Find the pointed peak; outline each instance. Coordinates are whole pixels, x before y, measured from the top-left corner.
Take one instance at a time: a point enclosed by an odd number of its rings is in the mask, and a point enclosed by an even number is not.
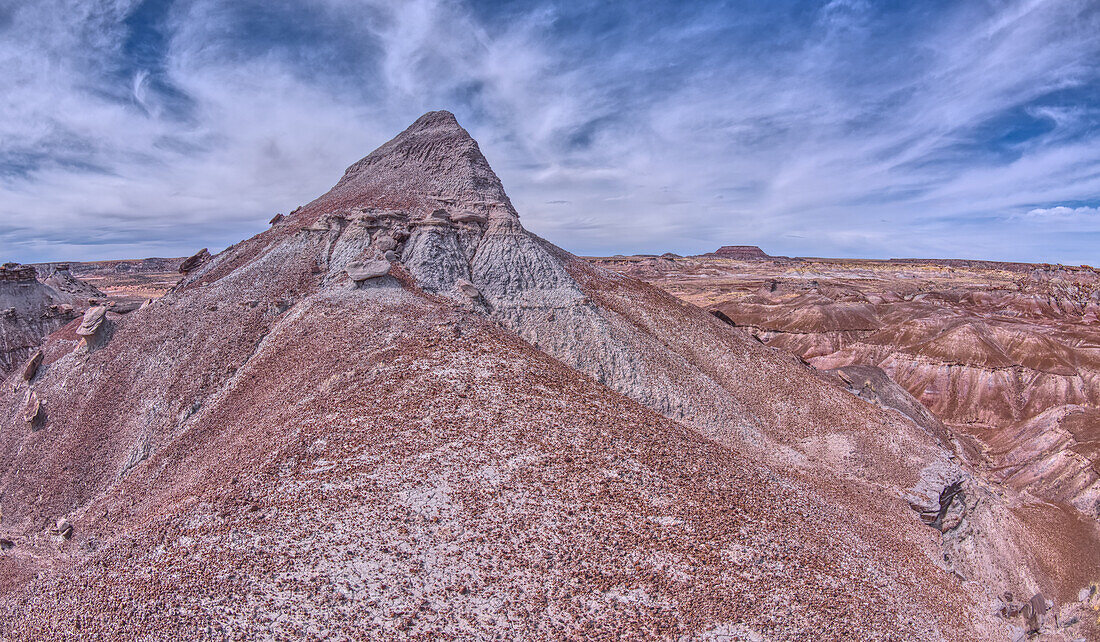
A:
[[[449,111],[439,110],[425,113],[398,135],[349,167],[335,187],[308,207],[310,217],[321,211],[350,207],[392,207],[429,212],[436,207],[440,198],[468,205],[488,202],[499,203],[516,216],[500,181],[481,152],[477,143]]]
[[[416,121],[405,130],[409,132],[431,129],[449,129],[457,131],[464,131],[458,122],[453,113],[445,110],[437,110],[428,112],[419,117]]]
[[[402,132],[370,154],[367,158],[378,157],[390,154],[399,149],[405,149],[411,146],[418,147],[428,143],[434,148],[436,153],[443,153],[448,150],[476,148],[477,144],[469,133],[458,122],[453,113],[445,110],[429,111],[418,118]]]
[[[463,146],[476,145],[472,137],[458,122],[453,113],[445,110],[429,111],[419,117],[408,127],[389,142],[374,152],[376,153],[386,150],[388,146],[400,146],[403,142],[412,139],[430,139],[438,141],[449,141],[451,145],[458,144]]]

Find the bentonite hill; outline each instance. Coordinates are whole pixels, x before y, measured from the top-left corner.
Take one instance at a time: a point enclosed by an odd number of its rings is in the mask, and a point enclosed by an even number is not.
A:
[[[197,255],[170,293],[122,317],[95,307],[47,337],[40,365],[14,368],[0,393],[0,634],[4,639],[361,638],[461,638],[827,640],[1009,640],[1032,634],[1051,640],[1095,639],[1100,555],[1098,524],[1072,507],[1034,497],[969,465],[961,443],[902,388],[885,380],[871,398],[851,394],[848,385],[647,284],[591,265],[527,232],[478,146],[448,112],[431,112],[349,169],[328,194],[272,222],[272,228],[211,257]]]

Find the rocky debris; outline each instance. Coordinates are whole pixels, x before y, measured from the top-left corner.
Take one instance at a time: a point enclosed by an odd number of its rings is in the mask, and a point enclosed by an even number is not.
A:
[[[27,362],[23,369],[22,378],[26,381],[31,381],[37,373],[40,366],[43,360],[44,355],[42,350],[37,350]]]
[[[106,318],[107,306],[101,305],[87,309],[80,324],[75,333],[80,336],[89,337],[95,335],[102,326]]]
[[[40,422],[44,414],[43,406],[36,393],[32,390],[27,392],[23,407],[23,418],[25,422],[34,426]]]
[[[56,523],[55,530],[58,535],[67,540],[72,537],[74,530],[73,525],[65,518],[60,518]]]
[[[187,274],[195,270],[212,258],[207,248],[203,248],[202,250],[184,260],[179,266],[178,271],[183,274]]]
[[[0,551],[6,551],[11,549],[15,547],[15,544],[13,540],[6,538],[0,538]]]
[[[469,281],[465,279],[457,279],[455,283],[456,288],[463,294],[471,299],[476,299],[480,297],[480,293],[476,287]]]
[[[381,277],[388,275],[391,268],[391,262],[384,260],[372,260],[372,261],[352,263],[347,266],[346,272],[353,282],[360,282]]]

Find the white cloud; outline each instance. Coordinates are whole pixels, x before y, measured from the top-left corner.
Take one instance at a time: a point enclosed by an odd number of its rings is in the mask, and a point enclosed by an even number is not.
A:
[[[180,1],[168,21],[169,45],[162,70],[139,68],[112,75],[103,62],[119,59],[127,31],[122,21],[136,4],[55,0],[21,5],[0,40],[0,157],[24,159],[28,173],[0,176],[0,243],[18,259],[186,254],[202,245],[221,246],[258,231],[274,211],[285,211],[324,192],[349,165],[429,109],[451,108],[476,136],[531,229],[576,252],[705,251],[724,243],[755,243],[784,254],[940,255],[1087,261],[1096,242],[1069,235],[1040,239],[1032,232],[1040,216],[1011,214],[1100,197],[1100,142],[1094,105],[1029,103],[1053,91],[1086,87],[1100,76],[1100,19],[1087,0],[956,5],[911,22],[889,23],[870,2],[832,2],[803,33],[706,8],[673,21],[625,13],[617,32],[585,32],[590,21],[574,20],[576,33],[560,31],[571,5],[549,4],[493,21],[452,0],[316,0],[300,18],[340,27],[242,45],[237,4],[213,0]],[[987,122],[1013,109],[1051,123],[1054,131],[991,151],[973,137]],[[188,97],[189,108],[178,114],[156,91],[158,78]],[[296,5],[263,6],[270,21]]]
[[[1039,208],[1033,209],[1027,212],[1027,216],[1035,219],[1048,220],[1054,219],[1076,221],[1081,221],[1089,217],[1100,217],[1100,208],[1096,207],[1081,207],[1073,208],[1061,206],[1050,208]]]

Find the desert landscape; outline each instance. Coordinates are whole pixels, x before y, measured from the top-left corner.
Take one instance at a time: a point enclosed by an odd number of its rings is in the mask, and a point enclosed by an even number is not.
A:
[[[477,638],[779,640],[1084,640],[1100,638],[1100,325],[1100,275],[1090,267],[933,260],[864,260],[770,257],[758,248],[732,245],[701,256],[577,257],[529,232],[478,145],[449,111],[432,111],[351,167],[327,194],[272,219],[269,229],[213,255],[204,249],[187,258],[4,267],[0,290],[3,387],[0,400],[0,632],[3,639],[86,638],[462,639]]]

